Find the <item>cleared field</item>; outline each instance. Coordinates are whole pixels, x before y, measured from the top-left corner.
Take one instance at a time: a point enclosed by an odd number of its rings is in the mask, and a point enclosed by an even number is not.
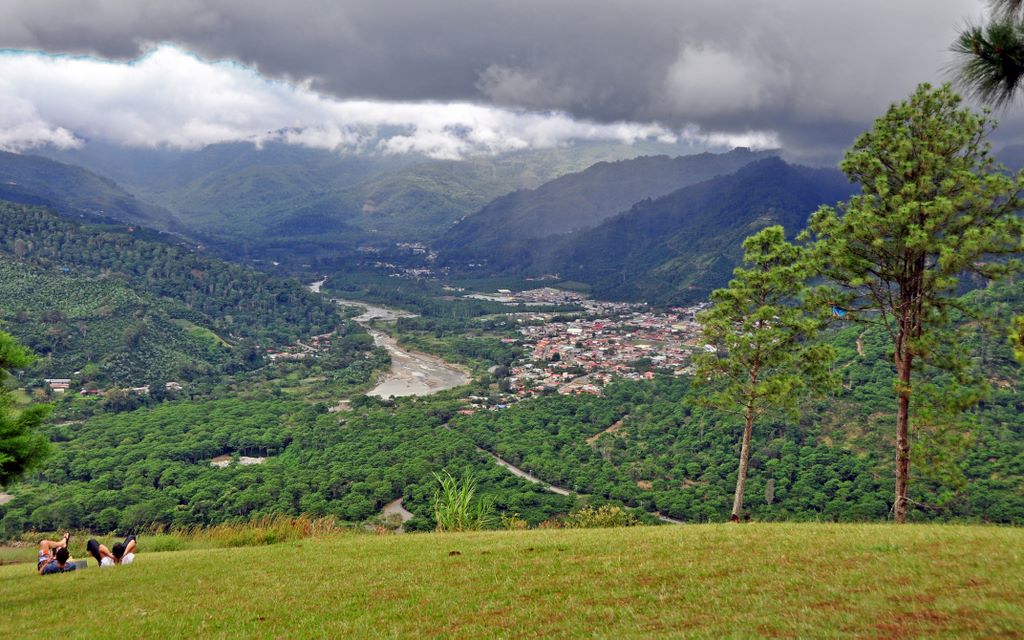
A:
[[[348,535],[300,540],[270,546],[147,553],[145,537],[135,565],[99,571],[93,562],[86,571],[40,578],[29,563],[0,567],[0,638],[62,637],[526,637],[933,637],[1024,638],[1024,530],[996,527],[782,524],[671,526],[596,530],[548,530],[392,536]]]

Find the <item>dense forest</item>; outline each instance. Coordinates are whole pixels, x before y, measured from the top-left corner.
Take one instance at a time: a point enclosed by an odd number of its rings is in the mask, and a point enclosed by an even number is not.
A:
[[[148,232],[120,225],[86,225],[64,219],[45,209],[0,203],[0,324],[43,357],[34,367],[40,377],[65,378],[80,370],[83,382],[141,384],[160,377],[165,380],[186,379],[259,366],[264,360],[258,348],[288,344],[308,336],[336,331],[342,336],[360,332],[358,326],[342,318],[335,305],[309,293],[295,281],[269,275],[207,257]]]
[[[12,535],[28,528],[43,530],[80,527],[100,531],[136,529],[153,524],[182,526],[210,524],[272,514],[329,514],[355,523],[374,516],[385,503],[405,495],[407,507],[417,516],[406,528],[432,527],[431,500],[436,483],[432,474],[445,468],[457,475],[466,466],[478,469],[482,488],[495,497],[498,509],[537,522],[570,509],[574,500],[541,491],[488,462],[467,437],[443,426],[456,405],[450,400],[407,402],[397,408],[372,400],[360,401],[350,412],[328,413],[325,405],[268,397],[261,399],[227,399],[196,403],[172,401],[156,407],[48,427],[47,434],[58,443],[57,451],[28,488],[1,510],[0,535]],[[265,457],[263,464],[212,466],[210,461],[219,455]]]

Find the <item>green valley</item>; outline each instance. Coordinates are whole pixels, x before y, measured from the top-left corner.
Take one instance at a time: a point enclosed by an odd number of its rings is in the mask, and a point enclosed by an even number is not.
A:
[[[0,638],[1024,638],[1024,109],[1024,0],[937,2],[496,2],[167,2],[21,0],[5,3],[0,34]]]

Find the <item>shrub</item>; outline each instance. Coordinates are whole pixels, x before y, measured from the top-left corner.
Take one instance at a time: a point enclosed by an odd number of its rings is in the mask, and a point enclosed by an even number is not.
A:
[[[598,507],[587,506],[572,512],[566,517],[563,526],[567,528],[601,528],[634,526],[641,524],[635,515],[619,507],[610,505],[602,505]]]
[[[529,523],[523,518],[519,517],[518,513],[508,514],[503,512],[500,516],[500,528],[507,530],[524,530],[529,528]]]

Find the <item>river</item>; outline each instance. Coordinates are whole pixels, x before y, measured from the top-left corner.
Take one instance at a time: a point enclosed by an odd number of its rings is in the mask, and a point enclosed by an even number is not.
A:
[[[338,304],[344,306],[355,307],[364,309],[363,313],[353,318],[356,321],[364,325],[374,320],[389,321],[394,321],[400,318],[408,318],[417,317],[416,314],[402,310],[375,305],[359,301],[340,299],[334,298],[333,301]]]
[[[471,379],[467,372],[460,367],[448,363],[439,357],[420,352],[405,350],[398,345],[396,340],[383,331],[369,326],[374,320],[388,322],[405,317],[416,317],[411,312],[351,300],[333,299],[338,305],[363,308],[363,313],[353,318],[362,325],[373,338],[375,344],[387,350],[392,358],[391,370],[380,378],[377,385],[366,394],[384,398],[390,397],[419,396],[429,395],[467,384]],[[326,277],[307,286],[311,291],[319,293]]]
[[[421,396],[428,395],[467,384],[471,379],[466,372],[433,355],[401,349],[393,338],[381,331],[367,327],[367,330],[374,339],[375,344],[386,349],[391,356],[392,364],[391,369],[367,395],[382,397]]]

